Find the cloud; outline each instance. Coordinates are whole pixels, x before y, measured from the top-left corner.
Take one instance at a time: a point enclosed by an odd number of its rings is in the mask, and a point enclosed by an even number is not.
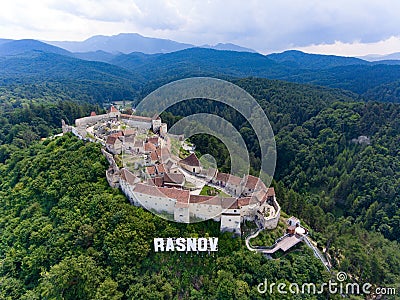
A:
[[[364,44],[376,43],[399,35],[400,21],[397,14],[400,9],[400,1],[394,0],[341,0],[331,1],[309,0],[285,0],[275,1],[249,0],[213,1],[195,0],[191,1],[181,0],[40,0],[33,1],[15,0],[5,2],[0,12],[0,31],[3,38],[18,38],[27,37],[56,40],[81,40],[97,34],[109,35],[124,32],[136,32],[148,36],[168,38],[199,45],[206,43],[232,42],[264,52],[278,51],[290,48],[303,48],[322,44],[321,49],[327,49],[327,45],[336,45],[336,50],[340,47],[360,47]]]
[[[54,9],[71,15],[90,20],[104,22],[124,23],[128,22],[137,25],[155,30],[161,29],[166,30],[177,29],[182,23],[182,18],[178,15],[175,7],[168,2],[151,0],[147,1],[143,1],[121,0],[117,1],[103,0],[89,0],[85,1],[77,0],[67,0],[63,1],[54,1],[50,7]]]
[[[400,52],[400,36],[393,36],[387,39],[378,42],[370,43],[362,43],[358,41],[351,43],[345,43],[338,41],[330,44],[326,44],[312,45],[304,47],[298,47],[295,49],[310,53],[319,53],[339,55],[346,56],[362,56],[368,54],[389,54],[397,52]]]

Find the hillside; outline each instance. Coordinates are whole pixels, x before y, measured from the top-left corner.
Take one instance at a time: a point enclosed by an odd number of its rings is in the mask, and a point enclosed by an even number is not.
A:
[[[369,90],[381,85],[397,81],[400,75],[400,65],[395,65],[370,63],[359,59],[342,57],[307,54],[295,51],[286,53],[266,56],[260,54],[229,51],[219,51],[211,49],[197,48],[192,48],[176,52],[149,56],[137,53],[118,56],[109,62],[118,66],[139,72],[143,77],[160,85],[173,80],[194,76],[215,76],[224,78],[235,77],[257,77],[273,79],[279,79],[293,82],[306,83],[350,90],[361,95]]]
[[[65,50],[36,40],[30,39],[26,39],[22,40],[18,40],[14,41],[8,40],[3,40],[0,44],[0,56],[4,56],[15,55],[23,54],[27,52],[37,51],[41,52],[58,54],[60,55],[71,56],[72,54]]]
[[[374,100],[378,101],[387,102],[400,103],[400,81],[394,81],[394,82],[383,84],[376,87],[372,88],[365,92],[363,96],[368,100]]]
[[[136,73],[113,65],[99,62],[93,62],[82,60],[67,56],[49,53],[31,51],[19,56],[0,57],[0,83],[6,86],[20,84],[42,84],[43,82],[58,83],[63,84],[65,88],[74,88],[76,93],[82,92],[87,96],[92,97],[92,102],[102,103],[111,100],[118,100],[126,98],[131,99],[135,99],[143,81],[142,77]]]
[[[330,55],[326,55],[310,54],[295,50],[290,50],[279,53],[275,53],[267,55],[268,58],[276,62],[281,63],[288,65],[295,66],[302,69],[328,69],[334,67],[340,66],[363,65],[369,65],[370,63],[364,60],[357,58],[349,57],[345,57]]]
[[[287,270],[294,269],[298,270],[296,275],[311,281],[322,282],[327,275],[319,261],[313,257],[307,248],[290,255],[283,261],[275,261],[249,253],[239,239],[233,239],[229,233],[219,234],[219,224],[211,221],[191,225],[168,222],[140,208],[130,205],[120,192],[109,187],[104,177],[107,163],[101,153],[98,145],[84,143],[71,136],[66,136],[53,141],[47,141],[33,146],[24,151],[17,151],[5,165],[0,165],[0,227],[2,231],[0,250],[3,264],[0,270],[0,297],[18,299],[56,298],[61,296],[65,299],[137,299],[142,297],[158,299],[167,298],[226,298],[237,297],[246,299],[258,297],[257,286],[259,279],[265,277],[276,281],[284,275],[289,280],[295,279]],[[179,253],[153,253],[152,248],[153,237],[187,236],[219,236],[219,251],[217,256]]]
[[[100,96],[96,96],[98,102],[107,102],[111,100],[121,100],[125,98],[135,100],[139,99],[158,87],[173,80],[196,76],[210,76],[225,79],[248,77],[256,77],[282,80],[338,88],[352,91],[369,100],[398,101],[398,97],[388,96],[382,96],[380,90],[385,90],[385,86],[395,84],[400,76],[400,66],[391,61],[387,63],[381,62],[372,63],[355,58],[309,54],[296,51],[290,51],[265,56],[257,53],[230,51],[201,48],[191,48],[164,54],[146,54],[139,52],[135,52],[128,54],[112,54],[102,51],[75,53],[71,53],[59,48],[36,41],[28,40],[6,42],[0,45],[0,51],[8,55],[0,56],[0,81],[3,85],[13,83],[39,83],[44,80],[70,82],[76,85],[87,86],[85,90],[90,90],[92,86],[97,86]],[[105,85],[111,91],[106,95]]]
[[[0,298],[27,299],[53,298],[62,294],[65,299],[137,299],[144,295],[156,298],[224,298],[261,299],[257,289],[261,278],[298,282],[298,277],[307,282],[323,283],[332,277],[304,246],[276,261],[249,253],[241,239],[234,239],[228,234],[219,235],[219,224],[212,221],[189,225],[167,222],[144,210],[130,205],[120,191],[109,188],[104,175],[107,165],[98,145],[83,142],[72,136],[38,142],[39,138],[53,133],[61,117],[68,121],[100,108],[90,105],[82,106],[62,100],[56,105],[48,103],[59,94],[49,85],[32,91],[36,102],[42,90],[47,92],[47,103],[29,104],[29,84],[21,92],[17,90],[1,99],[5,105],[11,98],[26,104],[24,108],[12,108],[6,113],[1,112],[0,152],[0,227],[2,231],[0,249],[3,265],[0,271]],[[279,81],[253,78],[233,81],[253,95],[264,109],[274,129],[278,150],[278,159],[274,185],[283,211],[298,216],[311,230],[311,234],[321,248],[327,248],[335,271],[343,271],[359,282],[370,282],[376,286],[393,286],[400,278],[400,248],[398,243],[399,179],[398,139],[400,112],[398,104],[357,102],[357,95],[347,91]],[[173,107],[164,119],[171,123],[180,116],[198,111],[218,113],[239,129],[249,148],[253,172],[257,172],[259,160],[255,138],[247,123],[232,111],[200,99]],[[218,256],[155,253],[151,250],[153,237],[194,236],[220,236]],[[192,138],[200,152],[214,154],[220,167],[228,161],[218,141],[200,136]],[[369,136],[371,145],[355,144],[352,139],[364,134]],[[325,299],[327,295],[321,294],[317,299]],[[281,299],[279,294],[270,299]]]

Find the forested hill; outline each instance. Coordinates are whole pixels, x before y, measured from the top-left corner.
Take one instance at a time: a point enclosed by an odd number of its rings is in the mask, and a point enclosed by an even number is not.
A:
[[[20,143],[32,128],[56,128],[52,121],[61,117],[70,118],[87,114],[94,106],[80,107],[75,103],[61,102],[56,106],[49,104],[31,104],[3,115],[0,121],[4,126],[0,167],[0,221],[1,237],[0,299],[37,299],[62,297],[66,299],[136,299],[141,297],[166,298],[223,299],[264,299],[256,290],[261,278],[269,281],[308,282],[323,283],[330,279],[323,266],[305,246],[277,260],[269,260],[249,252],[241,239],[234,239],[228,234],[219,235],[219,224],[212,221],[188,225],[167,222],[140,208],[133,207],[120,192],[109,187],[104,174],[108,164],[100,153],[99,145],[81,142],[70,135],[42,142]],[[352,93],[312,86],[259,79],[243,79],[235,82],[254,96],[265,110],[275,131],[278,150],[277,170],[274,184],[283,213],[298,216],[311,230],[311,237],[317,241],[320,248],[326,247],[335,271],[344,271],[359,283],[370,282],[375,286],[392,286],[400,281],[399,214],[399,164],[399,104],[357,102]],[[150,249],[153,237],[190,236],[216,236],[220,237],[218,256],[156,254]],[[254,173],[259,165],[256,142],[250,128],[236,114],[200,100],[171,108],[178,116],[201,109],[220,114],[239,128],[249,148]],[[199,151],[215,155],[221,168],[227,162],[225,149],[210,137],[198,136],[193,139]],[[371,145],[357,144],[351,141],[363,133],[369,136]],[[165,120],[172,122],[178,118],[167,112]],[[280,299],[281,295],[271,295],[270,299]],[[327,295],[322,294],[318,299],[325,299]]]
[[[83,142],[72,136],[65,136],[52,141],[47,141],[16,152],[6,164],[0,164],[0,255],[2,264],[0,270],[0,298],[32,300],[41,299],[170,299],[174,298],[215,299],[260,299],[257,287],[263,277],[272,281],[283,280],[295,281],[298,275],[305,280],[321,283],[326,281],[328,277],[321,263],[314,257],[308,248],[286,256],[284,260],[270,260],[248,251],[240,239],[233,239],[230,233],[219,234],[219,223],[213,221],[191,224],[168,222],[145,210],[131,205],[119,191],[109,187],[104,175],[108,163],[101,154],[99,145]],[[191,237],[195,236],[219,236],[219,250],[217,255],[174,253],[153,253],[152,242],[154,237]],[[270,299],[280,299],[278,294]],[[297,270],[295,275],[291,270]]]
[[[166,54],[152,55],[145,55],[137,53],[119,56],[109,62],[138,72],[148,80],[155,81],[160,85],[176,79],[192,76],[247,77],[249,76],[283,80],[301,83],[305,83],[349,90],[362,95],[368,92],[369,100],[373,100],[374,94],[370,91],[383,85],[398,81],[400,77],[400,65],[374,64],[359,59],[299,53],[290,56],[286,53],[264,56],[259,54],[198,48],[193,48]],[[400,101],[397,97],[393,97],[389,100]]]
[[[8,88],[17,86],[36,85],[42,90],[46,84],[56,86],[64,92],[67,91],[71,98],[90,100],[92,102],[99,103],[108,102],[109,100],[130,99],[137,99],[140,89],[144,82],[142,76],[135,72],[112,65],[100,62],[85,61],[68,56],[58,54],[39,51],[29,51],[19,55],[0,57],[0,87]]]
[[[255,97],[266,113],[275,133],[278,159],[274,179],[297,192],[307,195],[303,200],[291,200],[289,211],[306,217],[310,224],[320,230],[325,222],[310,211],[307,212],[305,203],[318,206],[326,214],[333,214],[334,218],[350,217],[363,227],[380,232],[389,239],[400,241],[400,161],[399,157],[400,105],[389,103],[357,102],[352,93],[343,91],[261,79],[242,79],[235,82]],[[250,153],[254,173],[260,164],[260,152],[256,138],[249,124],[238,114],[231,109],[219,104],[215,105],[210,101],[199,100],[175,105],[168,111],[177,116],[184,116],[201,112],[216,113],[233,124],[243,136]],[[215,156],[221,169],[230,171],[229,156],[225,149],[221,148],[218,141],[202,134],[192,139],[202,154],[209,153]],[[357,139],[361,136],[368,136],[368,142],[360,144]],[[170,127],[174,121],[165,114]]]
[[[191,48],[164,54],[145,54],[137,52],[117,55],[104,52],[95,52],[75,54],[34,40],[8,41],[0,45],[0,85],[17,84],[35,84],[47,81],[70,84],[79,91],[81,86],[86,91],[95,86],[98,91],[93,101],[99,103],[126,98],[132,100],[139,100],[157,87],[174,80],[196,76],[211,76],[226,79],[249,77],[259,77],[345,89],[356,93],[368,100],[396,102],[400,101],[397,91],[399,86],[400,68],[396,61],[382,62],[369,62],[356,58],[309,54],[298,51],[289,51],[277,54],[263,55],[256,53],[219,50],[204,48]],[[108,87],[108,94],[103,87]],[[107,61],[106,63],[94,60]]]
[[[101,155],[99,145],[85,143],[70,135],[54,139],[40,140],[60,132],[61,118],[71,124],[75,118],[89,115],[91,111],[104,112],[102,104],[117,100],[137,100],[162,84],[175,79],[196,75],[226,78],[249,92],[263,108],[274,130],[278,154],[277,166],[273,184],[284,216],[296,215],[310,230],[310,235],[329,256],[334,272],[343,271],[353,280],[360,283],[369,282],[375,286],[396,286],[400,281],[400,106],[399,102],[400,66],[366,64],[352,59],[332,57],[315,57],[295,52],[271,57],[258,54],[195,48],[167,54],[148,55],[137,53],[112,58],[115,64],[85,61],[60,53],[53,53],[41,44],[35,44],[36,51],[29,51],[29,42],[23,45],[23,52],[0,57],[0,299],[138,299],[142,297],[157,299],[266,299],[257,292],[257,285],[265,279],[271,282],[326,282],[332,277],[307,248],[302,246],[277,260],[268,260],[247,250],[242,239],[219,233],[219,224],[212,221],[188,225],[167,222],[140,208],[133,207],[119,191],[109,187],[105,179],[106,161]],[[217,113],[236,127],[248,146],[252,173],[256,175],[260,164],[260,150],[252,128],[239,113],[208,100],[197,99],[175,105],[161,116],[170,126],[181,117],[199,112]],[[220,236],[218,256],[155,254],[150,250],[153,237]],[[229,154],[221,142],[207,135],[198,135],[191,138],[200,154],[209,153],[215,157],[220,170],[230,170]],[[276,236],[266,232],[265,243],[272,244]],[[285,79],[289,81],[246,77],[253,76]],[[282,294],[268,295],[272,299],[282,299]],[[317,295],[316,299],[326,299],[328,295]],[[341,295],[330,295],[331,299],[341,299]]]

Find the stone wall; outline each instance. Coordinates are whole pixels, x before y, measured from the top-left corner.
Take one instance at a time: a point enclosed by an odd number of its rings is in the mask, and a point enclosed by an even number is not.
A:
[[[275,215],[272,217],[270,217],[264,218],[264,228],[269,229],[274,229],[277,227],[280,217],[280,213],[281,209],[278,202],[277,201],[275,195],[272,204],[275,210]]]
[[[81,127],[86,126],[89,124],[94,124],[96,123],[104,120],[110,118],[109,114],[104,114],[100,115],[92,116],[80,118],[75,120],[75,126],[77,127]]]

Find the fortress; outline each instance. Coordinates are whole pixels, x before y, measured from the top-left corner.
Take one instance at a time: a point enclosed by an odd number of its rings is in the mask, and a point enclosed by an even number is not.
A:
[[[221,231],[228,231],[241,235],[241,224],[246,220],[255,222],[260,229],[273,229],[277,226],[280,215],[280,208],[273,188],[267,188],[259,178],[249,175],[240,177],[204,168],[193,152],[182,160],[177,153],[173,153],[172,144],[178,142],[182,145],[182,139],[177,139],[167,134],[167,125],[159,118],[151,118],[122,114],[113,105],[106,114],[98,115],[94,113],[87,117],[77,119],[74,126],[67,125],[62,121],[63,133],[71,132],[82,139],[100,143],[105,147],[101,150],[110,164],[110,168],[106,172],[107,180],[112,187],[120,188],[133,205],[140,206],[166,217],[167,219],[186,223],[211,219],[221,222]],[[215,195],[199,195],[205,184],[219,193]],[[124,165],[115,161],[121,161],[122,155]]]

